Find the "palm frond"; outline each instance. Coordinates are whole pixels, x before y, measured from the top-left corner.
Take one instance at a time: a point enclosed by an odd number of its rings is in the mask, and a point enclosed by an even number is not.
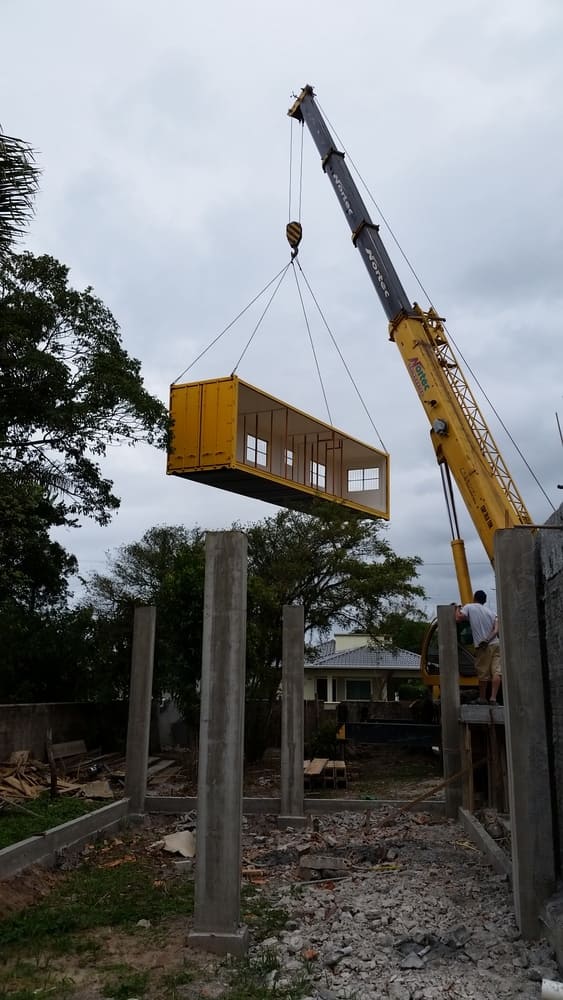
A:
[[[0,127],[0,259],[11,250],[13,244],[23,233],[33,213],[34,198],[37,190],[40,171],[35,162],[34,153],[29,144],[19,139],[4,134]]]

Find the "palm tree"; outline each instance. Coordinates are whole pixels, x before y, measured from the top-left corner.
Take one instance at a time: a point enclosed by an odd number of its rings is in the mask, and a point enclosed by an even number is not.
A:
[[[0,260],[9,252],[14,241],[21,236],[33,212],[34,197],[38,187],[39,169],[36,165],[33,151],[29,145],[22,140],[6,135],[0,127]]]

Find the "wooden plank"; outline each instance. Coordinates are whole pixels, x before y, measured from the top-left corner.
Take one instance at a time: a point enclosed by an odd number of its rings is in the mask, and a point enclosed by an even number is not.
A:
[[[491,787],[489,790],[489,800],[491,805],[498,811],[503,812],[505,807],[504,802],[505,797],[503,783],[503,774],[497,730],[496,726],[492,724],[489,731],[489,740],[491,767]]]
[[[149,779],[153,777],[162,771],[170,767],[176,763],[175,761],[171,760],[156,760],[155,763],[149,765],[147,769],[147,778]]]
[[[346,764],[343,760],[339,760],[332,762],[334,766],[334,777],[335,787],[347,787],[347,775]]]
[[[322,775],[324,782],[324,786],[330,786],[335,787],[335,762],[331,760],[327,760],[325,767],[323,770]]]
[[[463,806],[469,813],[473,813],[475,809],[474,792],[474,777],[472,747],[472,738],[471,727],[467,722],[464,726],[463,743],[463,760],[462,764],[464,772],[463,785]]]
[[[328,762],[328,759],[320,758],[314,758],[309,765],[306,773],[308,777],[320,777],[324,770]]]
[[[338,760],[329,760],[326,764],[323,775],[325,785],[331,785],[336,788],[339,784],[341,786],[346,784],[346,766],[344,761]]]

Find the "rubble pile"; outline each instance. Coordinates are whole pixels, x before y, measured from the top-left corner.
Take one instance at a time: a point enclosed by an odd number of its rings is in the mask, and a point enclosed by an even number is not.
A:
[[[267,899],[290,914],[289,924],[281,934],[252,947],[252,954],[274,951],[280,963],[269,984],[280,988],[304,974],[312,980],[308,1000],[442,1000],[445,996],[465,1000],[492,1000],[498,998],[540,998],[542,978],[559,979],[552,950],[546,941],[523,942],[514,920],[511,888],[505,876],[496,875],[456,823],[434,820],[425,813],[408,815],[379,810],[364,814],[344,813],[319,818],[308,831],[277,830],[273,817],[245,821],[243,873]]]

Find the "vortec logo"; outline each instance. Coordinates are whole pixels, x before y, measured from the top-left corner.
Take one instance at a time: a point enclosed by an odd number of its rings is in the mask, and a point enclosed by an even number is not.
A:
[[[364,250],[369,260],[371,268],[374,270],[380,287],[383,294],[386,298],[390,298],[390,293],[388,289],[382,273],[381,272],[378,262],[374,254],[368,247],[364,247]]]
[[[412,358],[408,360],[408,369],[412,380],[418,393],[422,396],[429,388],[429,383],[423,366],[421,362],[418,358]]]
[[[341,180],[335,172],[332,172],[332,177],[337,191],[343,203],[347,215],[353,215],[353,210]]]

